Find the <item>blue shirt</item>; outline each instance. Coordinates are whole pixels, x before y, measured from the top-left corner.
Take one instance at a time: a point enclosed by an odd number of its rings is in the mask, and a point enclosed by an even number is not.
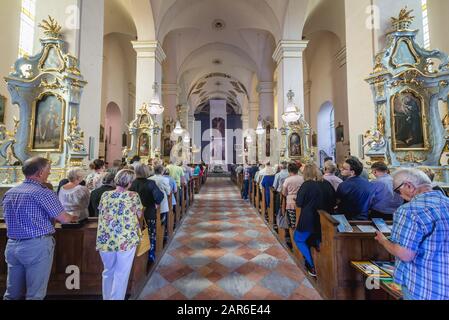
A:
[[[41,184],[35,181],[27,179],[20,185],[7,191],[3,199],[4,216],[7,228],[7,235],[9,239],[18,240],[24,240],[36,238],[56,233],[52,221],[65,211],[56,194]]]
[[[352,177],[340,184],[337,190],[337,197],[341,202],[339,203],[337,212],[345,215],[348,220],[368,220],[370,206],[373,194],[373,185],[365,179],[361,177]]]
[[[176,194],[178,191],[177,185],[175,180],[170,176],[164,176],[168,181],[171,189],[172,191],[172,205],[175,206],[177,204],[176,199]]]
[[[437,190],[416,196],[411,202],[400,207],[395,213],[391,241],[416,253],[415,259],[411,262],[403,262],[398,259],[396,261],[395,282],[407,288],[413,299],[424,300],[449,300],[449,199]]]
[[[265,199],[266,207],[268,208],[270,205],[270,189],[273,185],[275,177],[276,176],[264,176],[263,180],[262,181],[262,185],[265,189]]]
[[[371,182],[374,188],[374,193],[371,208],[376,211],[386,214],[393,214],[405,201],[397,194],[393,190],[393,178],[387,174]]]

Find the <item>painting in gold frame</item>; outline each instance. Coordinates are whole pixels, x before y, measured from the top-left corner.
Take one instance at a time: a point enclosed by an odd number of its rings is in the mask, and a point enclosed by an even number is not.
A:
[[[138,155],[141,157],[146,157],[150,156],[150,149],[151,143],[150,136],[146,133],[144,133],[140,135],[139,140],[139,148]]]
[[[406,89],[391,97],[391,109],[392,147],[394,151],[428,151],[430,147],[428,139],[427,117],[424,98],[412,89]]]
[[[295,132],[291,134],[289,138],[289,156],[292,160],[296,160],[300,159],[302,155],[301,148],[301,138],[299,134]]]
[[[34,102],[32,111],[31,126],[31,132],[29,148],[32,152],[63,152],[65,120],[66,104],[64,99],[60,96],[51,92],[44,92]]]
[[[5,116],[6,104],[7,100],[5,96],[0,95],[0,124],[4,124],[5,122]]]

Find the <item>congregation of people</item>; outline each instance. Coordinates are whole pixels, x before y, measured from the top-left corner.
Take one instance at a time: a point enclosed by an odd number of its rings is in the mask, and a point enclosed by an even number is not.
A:
[[[320,210],[333,215],[344,215],[348,221],[367,221],[374,218],[381,218],[387,221],[393,221],[391,237],[387,238],[383,233],[377,232],[376,239],[396,260],[395,282],[403,287],[404,299],[410,300],[421,299],[426,300],[449,299],[449,199],[445,191],[433,181],[436,174],[429,168],[409,168],[399,169],[392,174],[386,164],[382,162],[373,163],[371,167],[372,181],[360,160],[354,157],[350,157],[338,168],[331,158],[326,158],[322,169],[315,164],[302,164],[298,162],[283,162],[278,166],[273,167],[268,163],[237,166],[236,174],[241,173],[243,180],[241,193],[244,200],[248,201],[254,181],[261,191],[265,190],[265,208],[269,207],[270,201],[274,201],[277,228],[294,229],[294,242],[304,258],[306,269],[311,277],[317,276],[311,251],[313,247],[319,251],[321,239]],[[285,197],[285,210],[281,209],[280,194]],[[276,198],[270,199],[270,187],[274,189]],[[300,209],[299,222],[296,213],[296,208]]]
[[[68,171],[67,178],[61,181],[56,192],[48,181],[51,169],[49,160],[42,158],[33,158],[26,161],[22,169],[26,180],[20,185],[9,190],[5,195],[2,202],[8,240],[5,254],[5,258],[8,268],[7,289],[4,295],[4,300],[41,300],[45,298],[51,271],[55,246],[55,221],[63,224],[78,223],[92,217],[98,218],[96,249],[99,253],[104,266],[102,277],[103,300],[125,300],[131,270],[138,246],[141,241],[142,231],[147,225],[150,236],[149,264],[155,261],[157,209],[159,209],[161,221],[165,230],[164,241],[167,242],[167,216],[169,212],[169,198],[175,208],[180,204],[175,200],[182,201],[182,186],[189,189],[189,181],[196,176],[202,178],[206,169],[203,164],[192,166],[180,161],[166,165],[159,159],[149,160],[148,164],[143,163],[137,155],[127,164],[118,159],[108,168],[103,160],[95,160],[90,166],[91,172],[87,174],[82,168],[75,168]]]

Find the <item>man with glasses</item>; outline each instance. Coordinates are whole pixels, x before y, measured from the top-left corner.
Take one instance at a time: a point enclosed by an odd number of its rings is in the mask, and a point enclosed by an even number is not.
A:
[[[409,202],[399,208],[395,214],[391,240],[387,239],[382,233],[378,232],[376,239],[388,252],[396,257],[395,282],[403,287],[404,300],[449,300],[449,198],[445,197],[441,192],[432,190],[431,180],[422,171],[415,169],[403,169],[398,171],[393,175],[395,192],[399,193],[403,199]]]
[[[368,180],[361,177],[363,170],[363,166],[361,162],[354,158],[348,158],[342,166],[342,175],[348,178],[344,182],[340,184],[337,190],[337,198],[339,201],[337,212],[340,214],[344,214],[348,220],[357,220],[361,221],[368,220],[369,210],[373,195],[373,187]]]

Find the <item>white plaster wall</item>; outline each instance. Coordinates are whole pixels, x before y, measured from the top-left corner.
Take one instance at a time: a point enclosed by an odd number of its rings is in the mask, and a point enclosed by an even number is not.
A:
[[[111,102],[116,103],[120,109],[122,117],[122,125],[120,130],[122,133],[126,131],[126,125],[132,120],[133,114],[129,109],[134,109],[134,105],[129,104],[134,100],[130,98],[130,88],[135,88],[136,70],[136,54],[131,45],[131,37],[121,34],[113,33],[104,37],[104,50],[103,77],[101,93],[101,122],[103,126],[105,124],[106,110],[107,105]],[[104,155],[104,144],[100,144],[100,155]]]
[[[20,19],[21,1],[16,0],[12,1],[2,1],[2,6],[0,12],[0,43],[2,44],[2,48],[0,51],[0,77],[2,78],[10,73],[11,67],[16,60],[18,56],[20,29]],[[9,92],[8,93],[6,82],[2,80],[0,82],[0,94],[7,98],[7,102],[5,110],[5,124],[10,131],[13,127],[13,116],[19,117],[18,107],[12,105]]]
[[[448,29],[448,23],[447,19],[449,15],[449,1],[445,0],[428,0],[428,7],[429,25],[431,48],[433,49],[437,49],[441,50],[449,55],[449,38],[447,33]]]

